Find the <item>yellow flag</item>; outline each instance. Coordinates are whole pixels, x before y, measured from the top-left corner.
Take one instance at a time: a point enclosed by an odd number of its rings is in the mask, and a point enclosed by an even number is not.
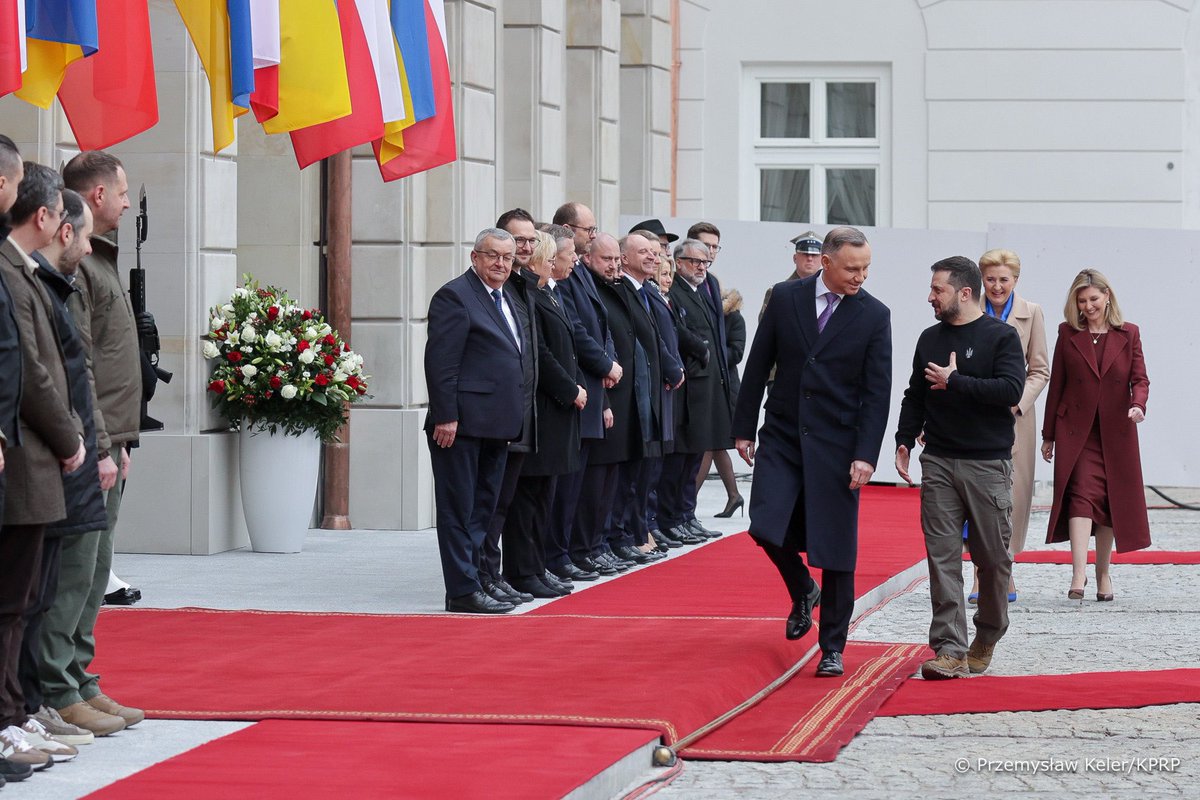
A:
[[[27,68],[22,76],[22,86],[14,92],[20,99],[42,108],[50,108],[61,85],[68,65],[83,57],[82,49],[77,45],[28,38],[26,42],[27,50]]]
[[[226,0],[173,0],[188,30],[209,81],[214,150],[218,152],[231,144],[234,139],[234,119],[249,110],[233,105],[232,98],[230,56],[230,29]]]
[[[278,114],[263,123],[264,130],[270,134],[292,131],[348,116],[352,110],[340,24],[336,6],[333,0],[284,0],[280,4],[280,46]]]
[[[385,123],[384,133],[377,156],[379,164],[384,164],[402,153],[404,148],[403,130],[416,123],[411,94],[403,59],[400,50],[396,46],[396,53],[405,112],[404,119]]]

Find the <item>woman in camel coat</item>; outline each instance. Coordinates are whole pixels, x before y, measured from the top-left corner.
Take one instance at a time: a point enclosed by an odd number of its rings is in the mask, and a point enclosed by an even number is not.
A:
[[[1088,546],[1093,532],[1096,538],[1096,600],[1113,600],[1109,564],[1114,541],[1121,552],[1146,548],[1151,545],[1136,425],[1144,419],[1149,385],[1138,327],[1124,320],[1108,280],[1096,270],[1086,269],[1077,276],[1068,293],[1065,311],[1066,321],[1059,326],[1043,427],[1042,457],[1054,461],[1054,500],[1049,522],[1047,542],[1071,541],[1073,572],[1068,599],[1083,599]]]

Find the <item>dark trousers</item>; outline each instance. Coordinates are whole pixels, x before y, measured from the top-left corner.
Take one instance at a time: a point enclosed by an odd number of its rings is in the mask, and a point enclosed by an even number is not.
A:
[[[485,525],[486,535],[480,554],[479,572],[493,580],[502,574],[502,564],[501,543],[507,518],[517,487],[524,461],[527,454],[523,452],[509,452],[493,513]]]
[[[644,480],[649,489],[647,493],[645,524],[648,531],[655,532],[660,530],[658,519],[660,501],[659,500],[658,486],[661,476],[664,461],[664,457],[650,457],[645,460],[644,475]]]
[[[487,524],[494,513],[507,457],[507,443],[503,441],[459,436],[450,448],[442,448],[429,435],[428,439],[434,481],[438,539],[444,579],[448,597],[458,597],[480,590],[478,571],[481,549],[487,533]]]
[[[573,560],[597,555],[607,548],[606,535],[606,523],[617,490],[618,464],[589,464],[585,474],[577,508],[575,528],[578,534],[573,541],[571,554]]]
[[[658,520],[661,527],[666,529],[673,528],[686,522],[694,517],[697,491],[695,485],[695,480],[704,454],[672,453],[664,457],[661,476],[657,484],[659,500]]]
[[[587,472],[588,453],[592,440],[584,439],[581,443],[580,453],[582,466],[574,472],[558,476],[549,518],[549,532],[545,554],[545,564],[550,567],[563,567],[574,558],[573,553],[578,551],[578,558],[586,555],[583,549],[575,545],[575,539],[581,535],[576,528],[576,516],[581,493],[584,489]]]
[[[854,572],[827,570],[822,570],[819,632],[817,641],[824,652],[844,652],[855,601]],[[760,539],[754,539],[778,570],[787,588],[794,605],[801,602],[809,592],[814,581],[806,564],[794,546],[781,547]]]
[[[25,612],[25,627],[19,656],[18,675],[24,697],[25,708],[29,714],[34,714],[45,704],[39,674],[42,657],[42,623],[46,613],[54,604],[57,595],[63,540],[61,536],[44,537],[40,574],[34,602]]]
[[[521,476],[516,485],[515,494],[508,513],[503,534],[503,572],[506,578],[540,576],[546,571],[546,564],[544,555],[548,534],[550,512],[557,480],[557,476]]]
[[[620,463],[618,471],[617,490],[613,501],[606,539],[610,547],[631,546],[645,542],[645,524],[646,488],[643,478],[645,459],[639,458]]]
[[[5,525],[0,528],[0,729],[13,725],[20,727],[27,721],[27,714],[18,674],[25,611],[35,602],[39,581],[45,525]]]

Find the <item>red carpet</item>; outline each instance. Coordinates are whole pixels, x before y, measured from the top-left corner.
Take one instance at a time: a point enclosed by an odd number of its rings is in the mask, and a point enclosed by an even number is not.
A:
[[[133,698],[154,717],[202,719],[332,718],[368,720],[500,722],[640,727],[659,730],[669,744],[746,700],[788,670],[815,640],[815,631],[799,642],[786,642],[778,620],[671,618],[626,619],[613,617],[418,615],[399,616],[195,610],[104,610],[97,635],[104,646],[96,664],[113,696]],[[671,691],[664,691],[654,676],[673,675]]]
[[[928,715],[970,713],[1125,708],[1200,702],[1200,669],[1174,669],[1159,671],[1102,672],[1011,677],[982,676],[969,679],[929,682],[917,679],[905,682],[878,710],[878,716]]]
[[[1165,551],[1142,550],[1124,553],[1113,552],[1112,563],[1117,564],[1146,565],[1191,565],[1200,564],[1200,552],[1192,551]],[[1069,550],[1037,550],[1021,552],[1015,559],[1017,563],[1058,564],[1071,564],[1071,554]],[[1095,564],[1095,551],[1089,551],[1088,564]],[[965,554],[964,558],[970,559]]]
[[[683,750],[681,754],[684,758],[716,760],[790,761],[829,762],[875,716],[880,705],[915,671],[922,660],[929,656],[926,645],[866,643],[850,641],[845,653],[846,674],[841,678],[818,678],[814,675],[815,661],[807,665],[783,686],[752,708]]]
[[[488,798],[492,800],[520,800],[563,797],[617,761],[645,745],[653,735],[644,730],[584,727],[417,723],[333,722],[269,720],[213,741],[154,766],[87,796],[87,800],[205,800],[234,796],[270,800],[294,800],[298,798]]]
[[[542,615],[578,614],[583,615],[626,616],[682,615],[686,616],[784,618],[791,602],[776,570],[751,538],[744,533],[723,538],[682,556],[676,555],[650,567],[562,599],[528,613]],[[860,492],[859,553],[855,581],[859,597],[926,558],[919,517],[919,489],[868,486]]]

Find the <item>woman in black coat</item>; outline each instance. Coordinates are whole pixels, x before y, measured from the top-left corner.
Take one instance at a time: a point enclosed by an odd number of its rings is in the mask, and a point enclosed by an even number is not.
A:
[[[742,314],[743,298],[736,289],[724,289],[722,293],[723,312],[725,317],[727,361],[732,405],[736,406],[741,380],[737,366],[744,356],[746,345],[746,323]],[[744,507],[744,499],[738,490],[732,460],[727,450],[706,452],[697,477],[697,489],[701,488],[709,473],[711,465],[715,463],[727,495],[727,502],[723,511],[714,516],[721,518],[727,518]]]

